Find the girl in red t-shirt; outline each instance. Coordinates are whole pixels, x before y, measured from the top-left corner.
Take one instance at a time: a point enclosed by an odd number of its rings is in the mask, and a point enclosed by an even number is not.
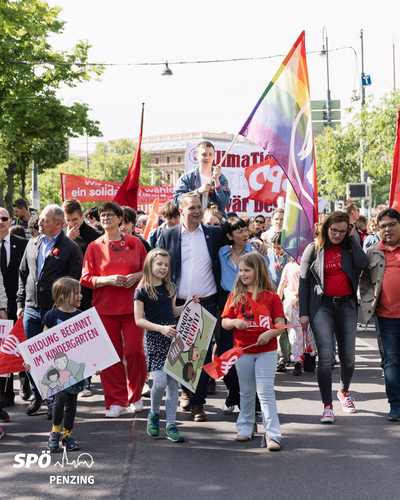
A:
[[[283,333],[284,329],[268,329],[258,326],[259,320],[254,314],[249,303],[248,298],[252,299],[264,307],[263,317],[263,323],[281,326],[285,325],[283,305],[270,280],[267,267],[264,258],[257,253],[247,253],[239,261],[239,274],[233,291],[228,299],[221,317],[223,327],[227,330],[234,329],[234,343],[235,347],[247,348],[244,353],[235,364],[239,380],[241,409],[236,425],[238,433],[236,441],[247,441],[252,438],[255,419],[255,397],[257,392],[261,404],[263,425],[266,433],[268,451],[280,451],[281,432],[277,410],[274,389],[274,383],[277,358],[277,337]]]

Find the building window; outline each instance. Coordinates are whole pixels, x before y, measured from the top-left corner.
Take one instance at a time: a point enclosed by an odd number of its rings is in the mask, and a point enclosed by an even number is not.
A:
[[[169,183],[170,180],[170,176],[171,178],[170,174],[167,174],[167,180]]]
[[[157,156],[155,160],[156,165],[160,164],[159,163],[159,159]]]
[[[166,161],[167,164],[171,163],[170,162],[170,158],[171,157],[167,156]]]
[[[178,163],[181,163],[181,156],[178,156]]]

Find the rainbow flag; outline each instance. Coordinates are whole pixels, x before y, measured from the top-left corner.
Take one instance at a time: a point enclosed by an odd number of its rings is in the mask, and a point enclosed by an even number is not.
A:
[[[285,219],[290,211],[290,220],[286,225],[288,232],[282,235],[282,246],[291,255],[299,261],[306,245],[313,240],[313,227],[318,217],[318,203],[316,171],[313,134],[311,116],[311,104],[305,46],[305,31],[303,31],[284,60],[278,71],[264,92],[239,133],[257,144],[270,154],[278,163],[284,171],[293,189],[291,210],[285,210]],[[285,236],[290,239],[290,244],[283,241]],[[296,249],[293,245],[303,243]]]

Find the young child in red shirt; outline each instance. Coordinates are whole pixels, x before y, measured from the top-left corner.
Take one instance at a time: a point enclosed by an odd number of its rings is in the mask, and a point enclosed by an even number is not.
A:
[[[253,430],[255,419],[255,397],[257,392],[261,403],[262,417],[267,439],[267,449],[271,451],[280,451],[281,433],[275,398],[274,387],[275,374],[277,361],[277,337],[283,333],[284,329],[266,329],[260,326],[254,326],[257,322],[248,299],[252,299],[264,308],[264,324],[284,326],[285,322],[283,307],[281,300],[275,291],[269,276],[265,260],[260,254],[253,252],[244,255],[239,261],[239,273],[234,290],[229,297],[221,316],[223,328],[227,330],[234,329],[234,347],[247,348],[235,364],[239,380],[241,410],[236,425],[238,433],[236,441],[249,441],[253,436]]]

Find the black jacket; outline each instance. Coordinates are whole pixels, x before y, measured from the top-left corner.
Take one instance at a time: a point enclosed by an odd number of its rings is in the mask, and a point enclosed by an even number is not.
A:
[[[300,268],[299,295],[299,312],[300,316],[309,316],[311,322],[321,306],[322,298],[324,294],[324,287],[325,253],[324,249],[319,248],[315,257],[315,243],[310,243],[304,251],[301,261]],[[351,283],[354,295],[356,297],[360,271],[368,268],[369,261],[363,250],[357,242],[354,236],[350,236],[350,242],[352,249],[352,254],[343,247],[341,261],[341,269],[345,272]]]
[[[180,224],[170,228],[163,228],[159,242],[159,247],[164,249],[170,254],[170,271],[171,281],[175,289],[178,290],[181,276],[181,237],[182,225]],[[203,230],[206,240],[206,242],[210,257],[212,261],[212,269],[216,285],[219,290],[220,285],[221,272],[218,254],[219,249],[223,246],[221,234],[221,230],[219,227],[202,225]]]
[[[19,274],[18,270],[23,257],[26,246],[27,246],[28,240],[17,235],[10,234],[10,261],[6,271],[3,277],[8,303],[8,319],[16,320],[17,305],[16,300],[18,288]]]
[[[46,257],[38,280],[37,277],[37,262],[39,249],[42,242],[41,235],[34,239],[31,239],[28,244],[19,268],[19,285],[17,297],[17,302],[18,308],[23,308],[27,306],[37,309],[50,310],[54,303],[51,291],[53,283],[59,278],[65,276],[71,276],[79,281],[81,275],[83,260],[82,252],[78,245],[61,231],[51,251]],[[54,255],[54,249],[59,249],[58,255]]]

